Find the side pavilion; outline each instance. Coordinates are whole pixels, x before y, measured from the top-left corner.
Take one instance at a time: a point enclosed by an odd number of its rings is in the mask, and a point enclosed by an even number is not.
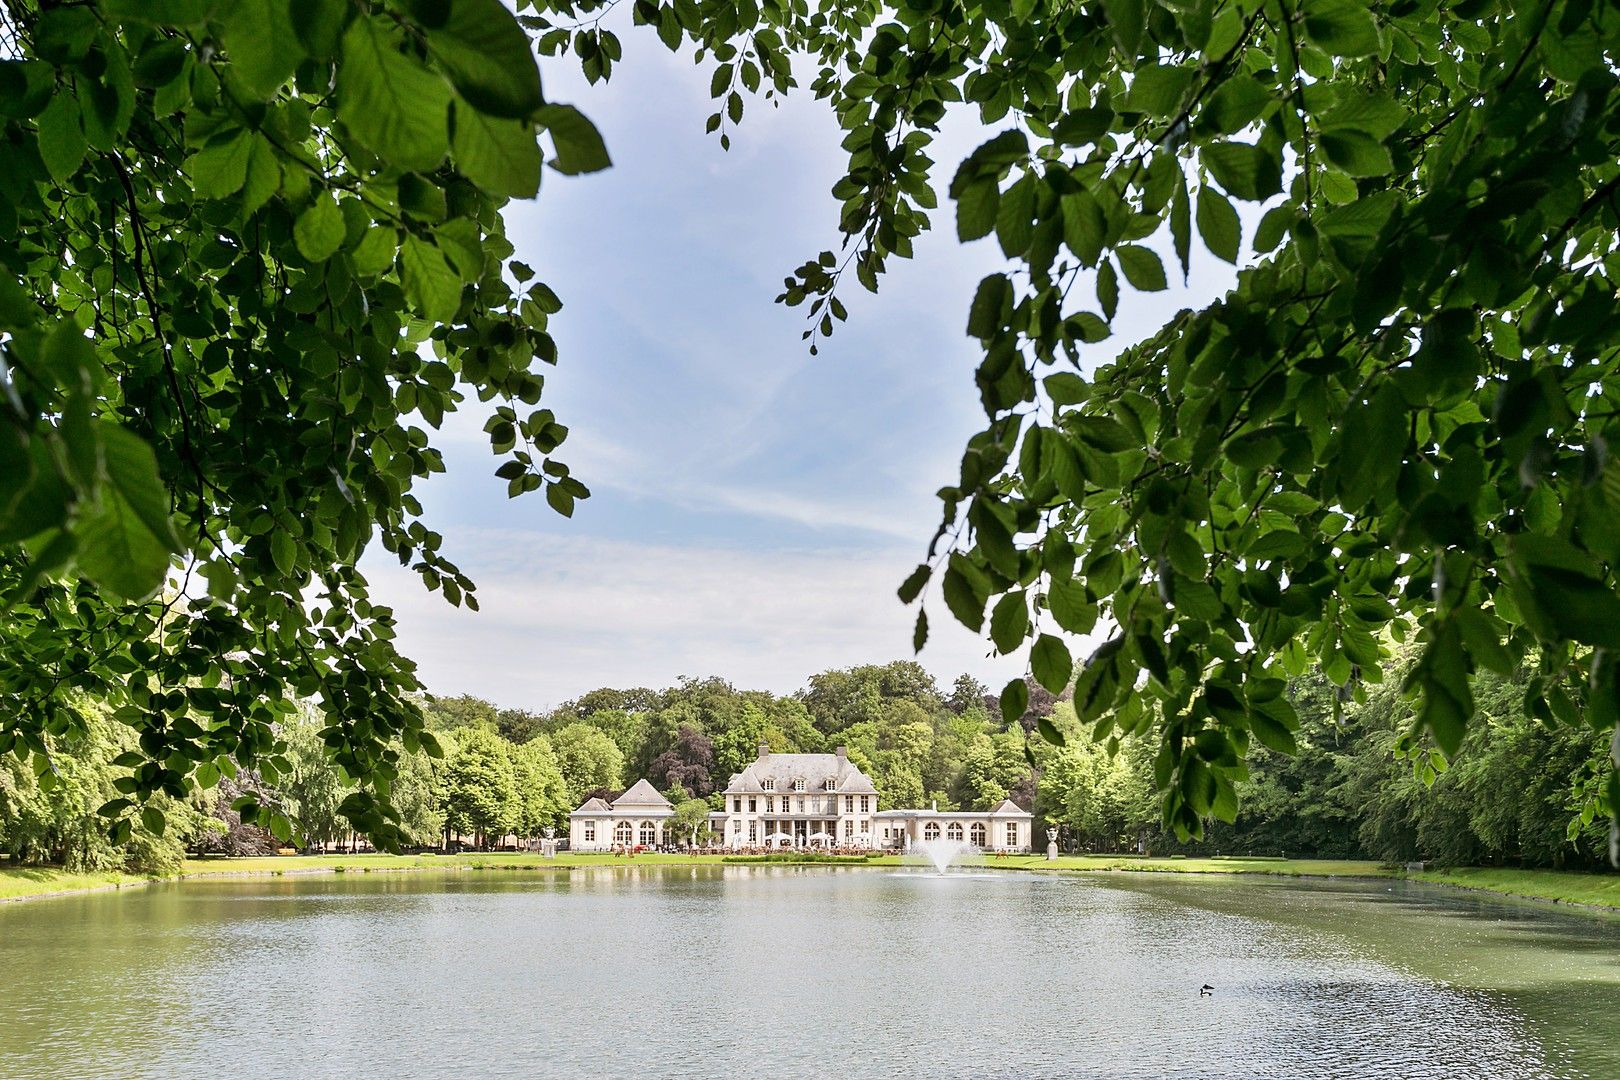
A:
[[[570,850],[585,852],[609,851],[615,846],[626,847],[634,846],[657,847],[665,843],[665,823],[674,813],[672,804],[645,779],[641,779],[611,803],[599,798],[590,799],[570,815]]]

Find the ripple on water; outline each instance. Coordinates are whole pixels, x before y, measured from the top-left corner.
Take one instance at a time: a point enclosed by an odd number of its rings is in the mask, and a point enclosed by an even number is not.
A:
[[[1552,1077],[1620,1074],[1599,1050],[1569,1037],[1566,997],[1538,998],[1557,979],[1609,1016],[1620,1004],[1613,959],[1620,926],[1591,931],[1519,912],[1520,935],[1485,931],[1502,913],[1352,889],[999,875],[951,875],[767,867],[652,869],[539,878],[404,875],[196,883],[0,911],[0,1076],[21,1079],[68,1076],[206,1077],[249,1075],[436,1077],[577,1076],[853,1076],[1412,1077]],[[1500,992],[1445,972],[1491,971],[1513,962],[1520,985]],[[1414,942],[1454,951],[1415,965]]]

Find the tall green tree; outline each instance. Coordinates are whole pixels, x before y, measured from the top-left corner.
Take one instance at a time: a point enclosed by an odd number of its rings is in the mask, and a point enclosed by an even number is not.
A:
[[[512,255],[499,212],[506,199],[536,195],[544,160],[562,175],[602,169],[609,161],[594,127],[572,107],[543,99],[533,45],[500,0],[383,3],[342,0],[108,0],[77,4],[6,0],[0,7],[0,580],[7,612],[0,624],[0,752],[26,755],[40,775],[53,767],[47,729],[74,720],[73,693],[108,702],[141,733],[133,806],[108,814],[121,838],[153,796],[184,797],[198,771],[234,759],[273,780],[282,753],[273,703],[318,696],[333,759],[361,785],[342,804],[348,821],[387,844],[400,841],[396,811],[383,795],[403,753],[437,749],[413,700],[415,668],[395,651],[393,613],[372,603],[356,564],[368,545],[380,545],[451,603],[477,607],[472,584],[445,555],[412,487],[444,466],[428,434],[469,397],[477,399],[511,494],[538,491],[564,516],[589,492],[553,454],[568,430],[540,403],[540,365],[557,359],[547,323],[561,302]]]
[[[475,728],[457,735],[455,752],[448,761],[445,778],[446,827],[457,833],[474,837],[475,844],[487,843],[517,830],[525,824],[525,809],[508,743],[493,732]]]
[[[551,737],[551,745],[564,781],[569,809],[576,808],[589,792],[599,789],[622,790],[624,786],[624,756],[617,743],[596,727],[583,723],[572,723],[558,730]]]
[[[556,757],[544,736],[537,736],[519,745],[507,744],[507,753],[511,762],[517,805],[514,829],[520,838],[529,839],[541,836],[547,827],[556,828],[563,826],[572,807],[568,801],[568,789]]]

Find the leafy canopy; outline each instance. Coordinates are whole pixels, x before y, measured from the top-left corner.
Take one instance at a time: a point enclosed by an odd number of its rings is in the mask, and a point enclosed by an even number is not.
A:
[[[355,563],[377,542],[452,603],[477,607],[472,584],[441,552],[441,537],[423,521],[413,485],[443,467],[427,433],[470,397],[486,405],[490,440],[512,495],[538,490],[563,515],[589,492],[554,455],[568,431],[543,407],[539,363],[557,360],[547,323],[561,303],[512,253],[499,213],[506,198],[535,196],[547,147],[559,172],[580,174],[609,165],[596,130],[571,106],[545,101],[529,36],[499,0],[386,4],[323,0],[116,0],[72,6],[18,1],[0,5],[0,586],[0,746],[52,774],[54,738],[84,726],[74,693],[108,702],[140,739],[118,762],[134,774],[127,796],[102,807],[117,838],[157,792],[176,798],[244,765],[273,783],[292,770],[277,725],[298,697],[319,697],[327,721],[319,737],[345,773],[365,780],[340,811],[385,845],[400,839],[390,793],[402,753],[439,751],[408,694],[418,688],[412,664],[393,649],[393,613],[373,603]],[[246,796],[237,809],[252,822],[262,809]]]
[[[844,318],[847,275],[874,291],[890,257],[908,257],[945,187],[960,241],[996,243],[1009,267],[982,282],[965,323],[985,354],[977,376],[987,427],[968,444],[927,561],[901,587],[902,600],[935,599],[1006,653],[1029,648],[1033,677],[1051,691],[1074,679],[1077,716],[1100,738],[1155,733],[1166,823],[1191,836],[1210,814],[1231,821],[1250,745],[1291,750],[1298,721],[1282,694],[1286,678],[1316,663],[1342,688],[1377,680],[1391,638],[1417,643],[1415,736],[1453,754],[1473,713],[1472,674],[1536,659],[1526,707],[1546,721],[1613,731],[1620,720],[1619,467],[1606,454],[1617,405],[1615,8],[1605,1],[1131,0],[854,3],[634,0],[630,19],[712,67],[710,128],[727,147],[749,93],[775,98],[805,69],[844,127],[850,168],[834,187],[844,248],[808,260],[786,280],[781,301],[806,307],[812,348]],[[538,488],[565,515],[586,491],[550,455],[566,432],[536,404],[556,294],[508,284],[498,199],[535,193],[538,130],[565,174],[606,165],[602,143],[579,112],[543,101],[527,47],[497,0],[386,3],[106,2],[67,9],[8,3],[2,225],[17,236],[0,283],[9,425],[0,441],[0,536],[15,613],[5,634],[11,742],[63,719],[56,694],[68,683],[128,701],[121,715],[142,728],[141,791],[181,787],[194,763],[219,754],[274,758],[270,721],[285,692],[321,693],[332,718],[328,741],[355,775],[377,778],[353,810],[361,828],[384,828],[391,743],[420,743],[387,612],[371,607],[352,562],[372,533],[454,602],[470,596],[408,490],[439,463],[424,434],[468,389],[498,405],[488,428],[514,493]],[[1214,256],[1241,266],[1234,291],[1097,368],[1087,348],[1109,336],[1123,289],[1154,293],[1190,268],[1194,236]],[[609,77],[622,52],[605,3],[552,0],[519,17],[548,57],[571,51],[592,81]],[[948,108],[971,108],[990,134],[944,181],[927,152]],[[188,612],[140,602],[171,565],[160,552],[208,580],[209,600]],[[1023,714],[1030,690],[1018,679],[1001,696],[1008,717]],[[1106,639],[1076,664],[1064,634]]]

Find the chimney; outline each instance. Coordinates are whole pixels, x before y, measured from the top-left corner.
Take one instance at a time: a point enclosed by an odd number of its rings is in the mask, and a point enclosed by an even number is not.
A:
[[[758,745],[758,759],[762,761],[767,758],[770,752],[768,743],[762,740]]]
[[[847,758],[847,747],[842,745],[836,747],[835,752],[837,758],[843,760]]]

